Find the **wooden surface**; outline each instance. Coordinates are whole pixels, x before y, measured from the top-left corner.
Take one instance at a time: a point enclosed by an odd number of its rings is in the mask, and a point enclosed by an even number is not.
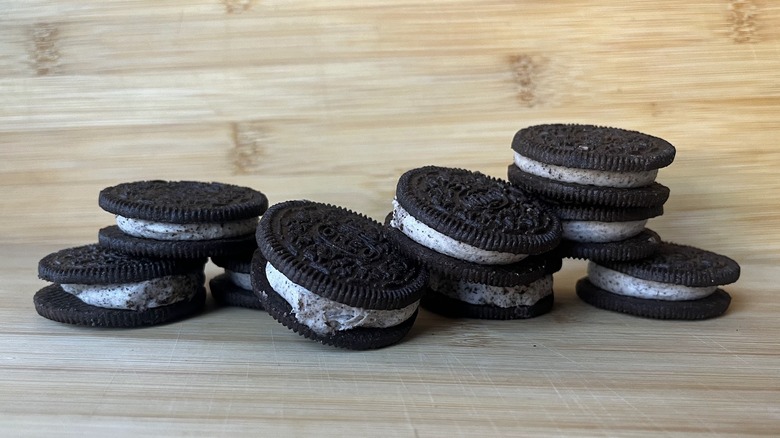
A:
[[[776,436],[780,430],[780,299],[777,295],[780,230],[780,144],[780,7],[772,0],[618,2],[600,1],[453,1],[401,2],[218,0],[197,2],[0,0],[0,256],[0,436],[62,435],[352,435],[356,436],[585,435]],[[257,187],[274,202],[302,197],[342,205],[380,219],[389,211],[396,178],[407,169],[427,164],[464,167],[503,177],[512,158],[509,144],[516,129],[540,122],[596,123],[643,131],[667,139],[677,147],[677,160],[658,177],[672,192],[665,214],[649,223],[664,239],[704,247],[734,257],[744,266],[741,280],[727,289],[735,298],[728,315],[716,320],[692,323],[650,321],[599,311],[579,302],[572,289],[584,266],[570,261],[556,278],[556,308],[547,316],[517,323],[450,320],[424,312],[406,342],[378,352],[354,353],[323,347],[296,336],[261,313],[238,309],[212,309],[200,317],[163,327],[129,331],[93,330],[56,324],[35,315],[31,295],[46,283],[36,278],[36,261],[51,251],[96,240],[96,230],[113,219],[97,207],[97,191],[118,182],[151,178],[216,180]]]

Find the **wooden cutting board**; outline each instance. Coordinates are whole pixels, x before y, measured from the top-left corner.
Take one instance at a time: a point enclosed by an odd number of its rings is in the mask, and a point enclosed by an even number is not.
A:
[[[777,299],[770,286],[780,280],[771,268],[780,262],[779,145],[780,105],[780,7],[772,0],[616,2],[604,1],[240,1],[0,1],[0,248],[12,264],[3,269],[0,358],[0,429],[24,435],[55,431],[224,435],[255,430],[294,434],[368,432],[375,423],[380,435],[595,435],[656,433],[709,435],[777,432],[780,428]],[[677,158],[657,179],[672,190],[664,215],[649,223],[664,239],[704,247],[731,256],[747,267],[734,291],[745,298],[722,320],[699,324],[662,324],[595,312],[577,301],[571,285],[583,268],[577,262],[564,268],[556,311],[543,321],[517,325],[448,321],[430,315],[421,318],[421,331],[403,346],[374,355],[325,350],[300,340],[272,323],[235,309],[155,330],[124,332],[79,330],[42,321],[31,308],[37,259],[61,246],[95,241],[97,229],[113,221],[96,206],[99,189],[119,182],[151,178],[213,180],[252,186],[266,192],[272,203],[300,197],[342,205],[380,219],[389,211],[396,179],[405,170],[427,164],[464,167],[504,178],[512,157],[510,142],[518,128],[545,122],[593,123],[637,130],[665,138],[677,147]]]

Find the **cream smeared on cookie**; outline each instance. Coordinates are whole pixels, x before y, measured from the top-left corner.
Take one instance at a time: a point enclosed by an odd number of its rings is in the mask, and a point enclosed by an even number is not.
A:
[[[389,225],[398,229],[411,239],[424,246],[443,254],[466,261],[482,264],[509,264],[518,262],[526,258],[527,254],[518,254],[486,250],[456,240],[437,231],[423,223],[409,213],[394,199],[393,204],[393,215]]]
[[[204,277],[201,272],[188,275],[167,276],[140,282],[117,284],[60,284],[63,290],[75,296],[85,303],[96,307],[142,311],[147,309],[168,305],[188,299],[195,295],[204,282]]]
[[[590,242],[594,243],[613,242],[630,238],[642,232],[648,220],[617,222],[583,221],[561,221],[564,239],[580,242]]]
[[[693,287],[640,279],[605,267],[589,261],[588,268],[588,279],[595,286],[612,293],[639,298],[673,301],[690,300],[700,299],[710,295],[717,290],[717,286],[705,287]]]
[[[530,306],[536,303],[541,299],[553,293],[553,280],[552,275],[548,275],[526,285],[522,285],[502,287],[461,281],[445,278],[431,273],[429,284],[432,290],[457,300],[476,305],[487,305],[508,308],[522,306]]]
[[[293,282],[270,263],[266,263],[265,272],[269,284],[276,293],[289,303],[292,308],[292,312],[297,320],[319,334],[326,335],[358,327],[386,328],[398,325],[410,318],[418,308],[419,301],[413,303],[400,309],[388,310],[378,310],[353,307],[324,298]]]
[[[572,168],[548,164],[533,160],[516,152],[514,152],[514,162],[517,167],[524,172],[545,178],[563,182],[606,187],[625,188],[641,187],[649,185],[655,181],[658,171],[657,169],[637,172],[619,172]]]
[[[193,241],[226,238],[249,235],[255,231],[258,221],[257,217],[221,223],[201,223],[181,224],[157,222],[133,218],[127,218],[117,214],[116,219],[118,227],[126,234],[137,237],[161,240],[178,240]]]

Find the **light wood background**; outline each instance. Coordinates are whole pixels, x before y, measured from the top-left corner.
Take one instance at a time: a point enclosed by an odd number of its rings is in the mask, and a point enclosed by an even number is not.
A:
[[[0,315],[0,435],[131,434],[229,436],[236,434],[431,436],[500,435],[776,435],[780,430],[780,300],[776,293],[780,255],[780,143],[780,3],[770,0],[616,2],[604,1],[220,1],[0,1],[0,252],[3,256]],[[521,127],[544,122],[594,123],[644,131],[667,139],[678,148],[675,162],[659,174],[659,181],[672,189],[665,215],[649,223],[664,239],[704,247],[736,258],[743,266],[742,280],[726,289],[736,297],[729,314],[716,320],[691,324],[648,321],[598,311],[579,302],[572,289],[584,266],[570,261],[556,280],[556,308],[549,316],[522,322],[451,321],[424,312],[407,342],[378,352],[352,353],[326,348],[299,338],[262,314],[238,309],[215,309],[198,318],[163,327],[129,331],[90,330],[58,325],[35,315],[31,295],[46,283],[36,279],[37,259],[64,246],[91,242],[112,217],[97,207],[98,190],[114,183],[150,178],[214,180],[252,186],[265,192],[273,202],[302,197],[342,205],[380,219],[389,211],[396,179],[406,169],[428,164],[464,167],[503,177],[511,160],[510,139]]]

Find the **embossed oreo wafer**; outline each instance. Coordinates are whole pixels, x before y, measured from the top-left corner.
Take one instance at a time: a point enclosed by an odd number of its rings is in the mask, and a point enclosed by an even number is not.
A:
[[[252,280],[254,289],[270,314],[282,324],[305,337],[327,344],[350,349],[367,349],[384,347],[402,339],[410,329],[417,315],[417,310],[428,276],[419,264],[407,258],[394,247],[380,223],[343,208],[309,201],[288,201],[273,206],[264,214],[257,229],[258,250],[252,263]]]
[[[263,309],[262,304],[253,291],[250,277],[251,267],[251,261],[253,252],[246,252],[227,256],[220,256],[212,257],[212,261],[218,266],[224,268],[224,273],[218,275],[209,281],[210,290],[212,296],[217,303],[227,306],[233,306],[250,308],[255,309]]]
[[[727,309],[731,299],[728,293],[718,287],[735,282],[740,276],[740,267],[735,261],[725,256],[693,247],[663,242],[653,256],[644,259],[628,262],[589,262],[588,277],[580,280],[576,287],[578,296],[586,302],[600,308],[649,318],[690,320],[711,318],[723,314]]]
[[[37,312],[43,317],[60,322],[79,325],[124,328],[162,324],[193,315],[201,310],[205,302],[204,273],[205,259],[161,259],[131,256],[94,244],[62,250],[48,255],[39,262],[39,278],[56,283],[46,287],[35,293],[34,302]]]
[[[479,173],[461,169],[428,166],[411,170],[403,174],[398,181],[390,226],[397,229],[419,244],[451,257],[478,264],[510,264],[515,263],[530,255],[543,253],[551,250],[559,243],[561,236],[560,222],[538,200],[508,183]]]
[[[162,181],[157,180],[125,183],[101,190],[98,203],[103,209],[116,215],[117,225],[101,229],[99,233],[99,243],[116,250],[137,255],[180,258],[199,258],[241,252],[250,252],[255,245],[253,236],[259,216],[267,209],[268,201],[264,194],[251,188],[213,182],[179,181]]]
[[[669,165],[674,160],[675,148],[665,140],[638,132],[615,128],[572,124],[547,124],[528,127],[517,132],[513,140],[514,164],[509,167],[509,178],[512,183],[543,197],[567,203],[592,204],[619,207],[644,207],[663,204],[669,196],[669,189],[655,181],[658,169]]]

